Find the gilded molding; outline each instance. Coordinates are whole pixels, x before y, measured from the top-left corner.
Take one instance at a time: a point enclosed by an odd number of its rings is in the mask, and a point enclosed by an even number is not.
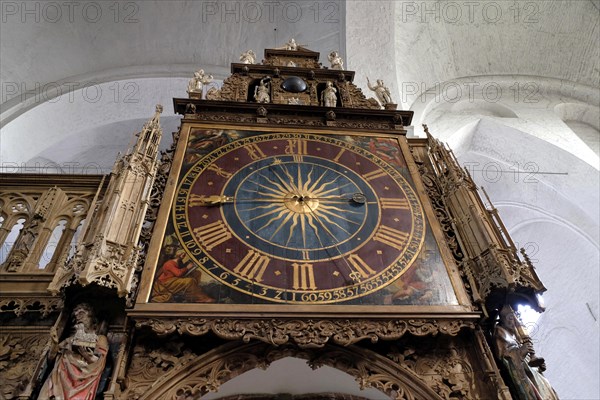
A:
[[[457,319],[449,320],[442,319],[370,320],[365,319],[349,320],[340,320],[334,319],[324,320],[276,319],[246,319],[172,318],[143,318],[136,321],[136,328],[149,327],[160,336],[168,335],[176,332],[183,335],[199,336],[211,332],[223,339],[230,340],[241,340],[248,342],[254,339],[275,345],[293,343],[302,348],[320,348],[329,343],[347,346],[366,339],[374,343],[380,340],[397,340],[407,333],[417,336],[422,336],[442,334],[456,336],[462,328],[475,329],[475,322]]]

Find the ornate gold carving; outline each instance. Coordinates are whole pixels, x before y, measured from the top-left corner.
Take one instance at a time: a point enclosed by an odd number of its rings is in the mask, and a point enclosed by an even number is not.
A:
[[[428,139],[429,153],[438,188],[448,214],[452,216],[453,227],[463,248],[464,259],[460,265],[463,274],[467,280],[475,301],[486,303],[486,307],[491,310],[502,304],[512,292],[518,292],[522,300],[527,298],[532,307],[542,310],[535,295],[540,294],[546,290],[526,257],[524,262],[519,259],[515,246],[501,221],[495,208],[488,209],[477,191],[477,187],[468,173],[460,167],[452,152],[431,136],[425,124],[424,126]],[[491,201],[487,199],[491,206]]]
[[[247,76],[243,76],[239,74],[234,74],[225,79],[219,93],[212,92],[210,100],[220,100],[242,102],[246,102],[248,97],[248,87],[252,78]]]
[[[48,335],[44,334],[22,334],[8,333],[0,335],[0,398],[8,400],[20,398],[29,398],[26,392],[32,378],[38,362],[41,358],[48,341]]]
[[[362,92],[363,91],[351,82],[346,81],[342,84],[338,85],[342,99],[342,103],[345,107],[354,108],[381,109],[379,104],[376,99],[371,98],[367,99]]]
[[[425,350],[410,348],[406,348],[401,351],[394,351],[386,355],[397,363],[408,368],[416,374],[432,389],[442,397],[448,400],[460,398],[477,400],[482,399],[475,384],[475,375],[472,367],[468,360],[467,352],[464,348],[454,347],[448,347],[431,352],[430,348]]]
[[[314,369],[327,365],[347,373],[355,377],[361,388],[374,388],[394,399],[441,399],[427,385],[408,369],[370,351],[354,347],[344,348],[329,346],[316,350],[299,349],[293,346],[284,346],[274,347],[265,343],[255,342],[243,344],[232,342],[199,356],[184,348],[180,342],[173,342],[156,351],[138,344],[135,349],[130,369],[127,374],[130,377],[117,398],[122,399],[153,399],[158,398],[172,400],[184,398],[197,398],[209,392],[216,392],[223,383],[249,370],[256,368],[265,369],[273,362],[286,357],[294,357],[306,359],[309,366]]]
[[[328,343],[333,343],[345,346],[353,344],[365,339],[376,342],[380,339],[385,340],[396,340],[407,333],[417,336],[435,335],[439,333],[454,336],[463,328],[474,329],[475,325],[473,321],[434,319],[380,320],[314,320],[270,319],[266,320],[258,319],[247,320],[241,319],[204,319],[200,318],[164,319],[147,319],[137,319],[136,326],[139,328],[147,326],[161,336],[168,335],[175,332],[182,334],[194,336],[204,335],[210,331],[221,338],[229,340],[242,340],[246,342],[254,339],[276,345],[282,345],[288,343],[294,343],[303,348],[319,348]]]

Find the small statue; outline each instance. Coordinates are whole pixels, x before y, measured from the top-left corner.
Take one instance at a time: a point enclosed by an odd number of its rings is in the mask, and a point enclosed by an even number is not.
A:
[[[188,94],[197,93],[201,95],[203,91],[204,85],[205,85],[213,81],[213,76],[205,74],[204,70],[200,69],[194,73],[194,77],[189,81],[188,86],[188,91],[187,89]]]
[[[289,60],[286,65],[288,67],[297,67],[297,65],[294,61],[290,60]]]
[[[246,64],[255,64],[256,58],[256,56],[253,50],[246,50],[248,51],[242,53],[239,58],[241,63]]]
[[[388,104],[392,104],[391,94],[388,88],[384,84],[383,80],[380,79],[376,80],[377,84],[373,86],[367,76],[367,81],[369,89],[375,92],[375,95],[383,108]]]
[[[261,79],[259,85],[255,87],[254,94],[254,98],[257,103],[270,103],[270,77],[266,77]]]
[[[294,38],[292,38],[286,43],[285,48],[287,50],[291,50],[296,51],[298,46]]]
[[[525,343],[522,339],[518,327],[519,323],[511,306],[505,305],[500,312],[500,317],[499,324],[496,326],[494,334],[497,355],[506,368],[511,379],[518,399],[521,400],[534,400],[538,399],[551,400],[558,400],[558,397],[548,381],[536,368],[530,365],[530,356],[534,353],[530,343]]]
[[[337,103],[337,90],[333,85],[332,81],[328,81],[327,80],[326,87],[321,94],[321,104],[326,107],[336,107]]]
[[[50,358],[56,358],[55,365],[43,386],[39,395],[38,400],[59,399],[73,399],[90,400],[94,399],[104,368],[109,347],[107,338],[98,332],[92,308],[89,304],[84,303],[75,306],[72,313],[74,325],[74,332],[66,339],[59,343],[57,334],[54,329],[51,333],[51,337],[54,344],[50,352]]]
[[[334,70],[343,70],[343,61],[338,52],[336,51],[331,51],[328,56],[328,60],[330,61],[330,68]]]

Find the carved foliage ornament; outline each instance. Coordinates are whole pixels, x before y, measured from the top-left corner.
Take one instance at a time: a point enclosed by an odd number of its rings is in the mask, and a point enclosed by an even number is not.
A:
[[[435,335],[439,333],[455,336],[464,327],[474,329],[474,322],[459,320],[425,319],[391,320],[302,320],[272,319],[264,320],[181,318],[183,319],[139,319],[135,325],[139,328],[145,326],[149,327],[160,336],[168,335],[176,332],[180,334],[199,336],[211,332],[223,339],[249,341],[255,339],[274,345],[281,345],[292,342],[302,348],[319,348],[328,343],[333,343],[345,346],[367,339],[374,343],[380,339],[387,340],[397,340],[406,333],[418,336]]]
[[[429,352],[416,349],[408,348],[388,354],[388,357],[399,364],[408,368],[424,380],[430,388],[431,388],[443,398],[448,400],[460,398],[477,400],[481,398],[477,391],[475,383],[476,378],[472,367],[468,360],[467,353],[464,348],[451,347]]]
[[[48,335],[24,334],[20,333],[17,335],[10,333],[0,335],[0,398],[10,400],[10,399],[25,398],[20,396],[26,388],[32,377],[33,372],[48,342]]]
[[[286,357],[294,357],[306,359],[311,368],[316,369],[325,365],[335,368],[354,376],[361,388],[374,388],[394,399],[414,400],[419,399],[441,399],[418,376],[408,369],[370,351],[357,348],[341,348],[330,346],[317,350],[301,350],[293,346],[274,347],[265,343],[255,342],[243,345],[232,342],[199,356],[184,348],[180,342],[171,342],[160,350],[150,350],[140,345],[136,346],[130,369],[127,374],[130,378],[127,386],[117,398],[142,400],[159,399],[177,400],[197,398],[209,392],[216,392],[223,383],[245,372],[255,368],[265,369],[273,362]]]

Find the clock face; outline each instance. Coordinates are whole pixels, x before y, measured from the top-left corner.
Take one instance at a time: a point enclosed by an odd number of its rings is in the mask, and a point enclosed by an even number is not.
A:
[[[422,245],[425,233],[423,212],[416,195],[408,183],[396,169],[364,149],[349,142],[321,135],[282,133],[257,135],[230,143],[214,151],[196,163],[181,180],[173,209],[173,222],[178,236],[190,257],[215,279],[242,292],[271,301],[293,303],[331,303],[351,300],[371,293],[393,282],[412,264]]]

